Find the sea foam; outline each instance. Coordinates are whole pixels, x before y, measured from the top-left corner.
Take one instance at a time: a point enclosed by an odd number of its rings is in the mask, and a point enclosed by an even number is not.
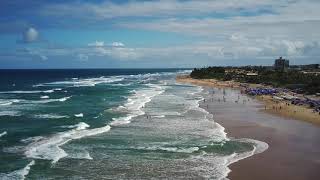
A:
[[[0,111],[0,116],[20,116],[21,115],[19,111]]]
[[[6,174],[7,173],[0,173],[0,179],[3,180],[21,180],[25,179],[25,178],[29,173],[31,166],[32,166],[36,163],[35,162],[33,159],[31,162],[27,164],[24,168],[11,172]]]
[[[27,103],[36,103],[34,104],[41,103],[39,104],[44,103],[59,102],[64,102],[71,98],[73,96],[67,96],[69,97],[64,97],[56,99],[49,99],[39,100],[25,101]]]
[[[147,84],[148,88],[144,88],[139,90],[133,91],[133,95],[132,95],[128,98],[126,103],[122,106],[120,106],[113,110],[115,110],[115,111],[127,113],[127,116],[123,117],[115,118],[113,118],[113,120],[110,124],[111,126],[115,126],[130,123],[132,118],[145,114],[145,111],[142,110],[144,107],[146,103],[150,102],[152,98],[164,92],[164,87],[154,84]]]
[[[191,147],[187,148],[183,147],[172,147],[156,146],[151,146],[147,147],[139,147],[135,148],[135,149],[151,151],[165,151],[169,152],[184,153],[193,153],[199,151],[199,147]]]
[[[20,102],[20,100],[18,99],[0,99],[0,106],[6,106],[11,105],[11,104]]]
[[[116,76],[111,76],[113,77],[105,77],[93,78],[89,78],[83,79],[73,78],[70,80],[63,81],[59,81],[47,83],[39,84],[33,86],[39,87],[42,86],[54,86],[73,87],[92,87],[97,85],[98,84],[110,83],[122,81],[124,78]]]
[[[45,119],[59,119],[64,118],[68,118],[70,117],[65,115],[51,114],[38,114],[33,116],[36,118]]]
[[[80,114],[74,114],[75,118],[76,117],[82,118],[84,116],[83,113],[78,113]]]
[[[59,91],[63,89],[57,88],[53,89],[47,90],[38,90],[22,91],[1,91],[0,94],[27,94],[42,93],[53,93],[55,91]]]
[[[86,129],[90,126],[89,125],[83,122],[79,122],[74,129],[56,134],[50,137],[44,138],[38,141],[31,143],[25,147],[25,151],[24,154],[29,158],[40,159],[44,159],[51,160],[54,164],[62,158],[66,157],[69,155],[59,146],[61,146],[72,140],[76,139],[80,139],[84,137],[92,136],[106,132],[110,131],[110,126],[106,126],[98,128],[90,129]]]
[[[5,131],[1,133],[0,132],[0,137],[7,135],[7,132]]]

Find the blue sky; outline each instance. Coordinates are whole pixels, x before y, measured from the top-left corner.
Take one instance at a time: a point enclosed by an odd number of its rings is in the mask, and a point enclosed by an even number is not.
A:
[[[291,60],[292,64],[320,63],[320,32],[320,0],[172,0],[158,0],[154,1],[130,0],[68,0],[35,0],[31,1],[19,0],[1,0],[0,5],[0,68],[155,68],[178,67],[199,67],[211,65],[271,65],[277,56],[283,56]]]

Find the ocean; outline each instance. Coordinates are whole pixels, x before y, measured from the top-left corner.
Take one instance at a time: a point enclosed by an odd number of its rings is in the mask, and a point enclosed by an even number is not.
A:
[[[201,87],[187,84],[182,84],[175,81],[176,75],[190,73],[190,70],[166,69],[86,69],[73,70],[0,70],[0,179],[225,179],[230,171],[228,167],[232,163],[261,152],[267,148],[267,144],[251,139],[236,139],[227,136],[224,127],[214,121],[214,115],[199,107],[199,103],[210,91]]]

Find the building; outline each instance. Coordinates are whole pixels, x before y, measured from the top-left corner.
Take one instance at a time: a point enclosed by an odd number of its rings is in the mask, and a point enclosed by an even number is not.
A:
[[[281,56],[280,58],[275,60],[274,67],[275,70],[277,71],[281,71],[283,72],[288,70],[289,66],[289,60],[283,59]]]

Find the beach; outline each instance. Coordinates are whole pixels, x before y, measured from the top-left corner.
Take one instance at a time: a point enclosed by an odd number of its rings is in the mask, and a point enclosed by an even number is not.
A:
[[[316,179],[320,178],[320,145],[319,141],[320,137],[320,130],[317,123],[311,123],[304,120],[297,120],[296,115],[294,118],[284,114],[281,116],[277,113],[266,111],[264,102],[260,99],[254,99],[243,94],[236,88],[231,88],[230,84],[234,86],[238,85],[228,82],[223,84],[216,81],[200,81],[191,79],[183,80],[178,82],[190,83],[204,86],[206,87],[204,95],[205,99],[200,105],[213,115],[214,121],[220,124],[224,127],[228,137],[237,138],[249,138],[265,142],[269,144],[269,148],[265,152],[250,157],[230,165],[231,172],[228,176],[229,179],[238,179],[242,180],[253,179],[260,179],[264,180],[275,179],[291,179],[295,180]],[[225,102],[221,100],[223,96],[227,97]]]
[[[264,108],[260,110],[288,119],[293,119],[305,121],[315,124],[320,126],[320,114],[313,112],[313,110],[306,106],[292,105],[290,101],[280,100],[275,100],[272,96],[268,95],[264,95],[260,96],[256,96],[254,97],[264,105]],[[208,87],[223,88],[230,88],[234,89],[243,90],[241,83],[233,81],[220,81],[212,79],[193,79],[187,76],[178,76],[176,81],[187,83]],[[261,86],[256,84],[246,84],[251,88],[255,88]]]

